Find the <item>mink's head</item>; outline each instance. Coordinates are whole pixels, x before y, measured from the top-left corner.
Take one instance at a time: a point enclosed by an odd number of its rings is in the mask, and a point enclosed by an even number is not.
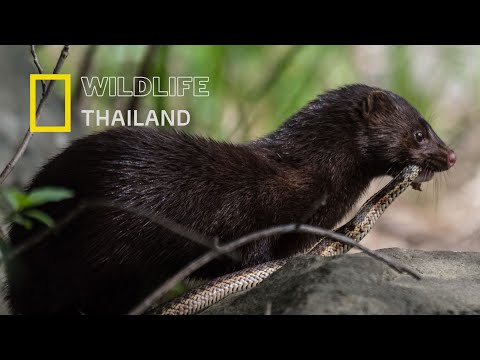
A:
[[[429,181],[434,173],[447,170],[456,163],[456,155],[438,136],[418,111],[403,98],[391,92],[361,84],[355,84],[326,92],[308,104],[284,123],[278,130],[258,142],[264,146],[274,146],[283,150],[283,158],[287,155],[294,158],[295,162],[300,162],[304,157],[309,164],[316,163],[323,164],[350,161],[368,170],[372,176],[394,175],[410,164],[421,166],[423,170],[416,182]]]
[[[370,89],[359,104],[359,108],[364,126],[363,137],[369,140],[361,146],[371,159],[371,163],[380,167],[382,172],[387,171],[391,173],[398,171],[408,164],[416,164],[424,169],[420,177],[422,181],[427,181],[432,177],[433,173],[447,170],[456,163],[456,155],[439,137],[418,111],[403,98],[391,92],[379,89],[369,88]]]

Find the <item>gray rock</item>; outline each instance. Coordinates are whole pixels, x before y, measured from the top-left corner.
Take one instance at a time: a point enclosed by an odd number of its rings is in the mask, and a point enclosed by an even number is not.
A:
[[[291,259],[287,265],[257,287],[230,297],[206,310],[202,314],[264,314],[270,302],[271,314],[480,314],[480,252],[450,252],[442,251],[428,252],[416,250],[392,249],[385,249],[380,252],[422,274],[422,280],[416,280],[409,276],[397,273],[383,264],[363,254],[344,255],[330,258],[308,256]]]
[[[422,280],[416,280],[406,275],[399,274],[384,265],[363,254],[344,255],[331,258],[305,256],[291,259],[287,265],[255,288],[229,297],[203,312],[203,314],[264,314],[270,302],[272,314],[480,314],[480,252],[450,252],[442,251],[428,252],[416,250],[392,249],[378,250],[394,260],[410,267],[422,275]],[[6,301],[0,295],[0,316],[9,313]],[[4,291],[4,275],[0,267],[0,291]]]

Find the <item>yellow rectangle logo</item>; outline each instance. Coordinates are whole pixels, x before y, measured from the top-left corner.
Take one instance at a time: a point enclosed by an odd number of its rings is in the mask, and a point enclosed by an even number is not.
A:
[[[30,132],[70,132],[71,130],[71,74],[30,74]],[[63,126],[38,126],[36,123],[36,82],[40,80],[46,80],[55,81],[59,80],[64,81],[65,85],[64,97],[65,99],[65,117]]]

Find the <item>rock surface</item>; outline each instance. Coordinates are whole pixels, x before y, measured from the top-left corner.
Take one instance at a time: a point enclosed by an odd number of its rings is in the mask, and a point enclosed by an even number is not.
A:
[[[416,280],[409,276],[397,273],[381,263],[363,254],[344,255],[331,258],[309,256],[294,258],[285,266],[256,288],[229,297],[203,312],[203,314],[265,314],[270,302],[271,314],[480,314],[480,252],[454,252],[440,251],[428,252],[416,250],[394,249],[383,249],[381,253],[396,261],[408,266],[422,275],[422,280]],[[8,314],[7,304],[1,296],[0,301],[0,314]],[[4,290],[2,269],[0,271],[0,290]]]
[[[294,258],[283,268],[257,287],[245,292],[230,297],[206,310],[203,314],[265,314],[269,306],[272,314],[480,314],[480,252],[452,252],[440,251],[428,252],[416,250],[392,249],[379,250],[391,259],[408,266],[421,274],[422,280],[416,280],[409,276],[397,273],[383,264],[363,254],[344,255],[331,258],[324,258],[311,256]]]

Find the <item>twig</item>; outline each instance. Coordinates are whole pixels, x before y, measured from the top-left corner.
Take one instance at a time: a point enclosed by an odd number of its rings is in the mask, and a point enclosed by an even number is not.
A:
[[[24,252],[38,244],[53,232],[61,229],[88,208],[103,207],[109,207],[126,211],[138,216],[144,217],[151,221],[163,226],[175,233],[211,249],[203,255],[190,263],[165,282],[128,314],[141,314],[178,283],[200,268],[221,255],[233,256],[231,252],[251,242],[268,236],[292,233],[307,233],[325,236],[352,247],[356,247],[375,259],[385,263],[399,273],[406,273],[420,280],[419,274],[402,265],[396,264],[382,255],[375,253],[346,236],[335,232],[318,227],[307,225],[292,224],[276,226],[246,235],[224,245],[220,246],[215,238],[211,241],[199,234],[177,223],[162,216],[150,214],[141,209],[134,207],[124,208],[118,204],[106,201],[96,200],[91,200],[79,205],[66,216],[56,224],[54,228],[45,230],[39,234],[30,238],[21,245],[16,247],[7,253],[2,260],[10,259]]]
[[[153,61],[155,53],[159,46],[157,45],[150,45],[146,50],[143,60],[139,69],[135,76],[142,77],[146,77]],[[126,110],[133,110],[137,109],[139,105],[142,98],[143,97],[133,96],[127,106]],[[139,90],[139,83],[138,81],[134,84],[135,90],[137,93]]]
[[[43,230],[42,232],[27,239],[20,245],[11,250],[4,258],[10,259],[26,251],[39,244],[51,234],[60,230],[67,225],[84,211],[89,209],[100,208],[110,208],[127,212],[146,219],[154,223],[162,226],[176,234],[181,236],[191,241],[204,246],[209,249],[216,251],[218,242],[217,238],[210,239],[176,222],[158,214],[152,214],[140,208],[132,206],[124,207],[120,204],[104,200],[88,200],[81,203],[56,223],[54,227]],[[238,258],[233,254],[224,254],[233,260],[238,262]]]
[[[64,45],[56,65],[53,71],[53,74],[57,74],[61,69],[63,66],[65,59],[68,57],[69,53],[70,45]]]
[[[43,74],[43,70],[38,60],[37,53],[36,55],[35,45],[30,45],[31,49],[31,53],[33,57],[33,60],[39,74]],[[42,78],[41,82],[42,86],[42,96],[45,96],[46,89],[46,85],[44,80]]]
[[[200,245],[218,252],[219,244],[219,238],[217,237],[210,238],[203,235],[194,230],[187,227],[160,214],[152,214],[139,207],[129,205],[128,207],[124,207],[120,204],[104,200],[87,200],[84,207],[88,208],[95,207],[95,208],[104,207],[121,210],[146,219],[169,230],[170,231]],[[233,254],[224,254],[236,261],[240,260]]]
[[[402,265],[396,264],[381,254],[376,253],[361,245],[345,235],[340,234],[333,231],[314,226],[293,224],[281,225],[258,231],[244,236],[208,252],[191,262],[163,283],[127,314],[132,315],[139,315],[143,313],[147,310],[178,283],[183,280],[208,263],[216,258],[221,254],[225,254],[256,240],[269,236],[293,233],[297,232],[314,234],[328,237],[349,246],[358,248],[375,259],[383,262],[399,273],[405,273],[412,276],[416,279],[420,279],[420,276],[412,270]]]
[[[10,161],[6,166],[0,175],[0,184],[2,184],[11,172],[16,165],[18,161],[24,153],[33,135],[33,133],[28,129],[20,145],[16,151],[13,157]],[[45,93],[42,97],[36,110],[36,120],[37,120],[45,104],[48,97],[52,91],[55,85],[55,81],[50,81],[46,89]],[[69,45],[65,45],[62,50],[54,70],[53,73],[55,74],[59,72],[62,67],[65,60],[69,53]]]
[[[90,45],[86,51],[81,63],[78,78],[75,88],[74,93],[74,97],[72,103],[76,108],[82,108],[81,100],[86,98],[81,96],[82,94],[82,84],[81,77],[89,75],[92,67],[95,53],[98,47],[97,45]]]
[[[59,221],[55,225],[53,228],[48,228],[44,230],[38,234],[28,238],[22,244],[15,247],[7,252],[4,256],[2,260],[6,260],[11,259],[28,250],[42,242],[46,237],[56,231],[60,230],[71,222],[75,218],[87,208],[84,204],[80,204]]]
[[[31,138],[34,135],[28,130],[24,137],[20,146],[17,150],[14,156],[6,166],[0,175],[0,184],[2,184],[8,176],[15,166],[18,161],[25,151]],[[47,90],[48,92],[48,87]]]
[[[346,236],[342,235],[338,237],[339,234],[332,231],[327,231],[324,229],[315,226],[309,225],[300,225],[298,232],[303,233],[313,234],[326,236],[346,245],[357,248],[361,250],[366,254],[379,261],[383,262],[397,272],[402,274],[406,274],[411,276],[417,280],[421,280],[421,276],[418,273],[411,269],[401,264],[397,264],[379,253],[377,253],[358,243]],[[334,234],[337,236],[332,236]]]

